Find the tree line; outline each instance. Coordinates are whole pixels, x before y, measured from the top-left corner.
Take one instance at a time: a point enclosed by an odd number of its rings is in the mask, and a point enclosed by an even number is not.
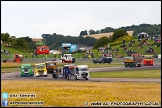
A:
[[[128,31],[134,31],[133,36],[137,36],[139,33],[144,32],[148,33],[150,35],[161,34],[161,24],[153,24],[155,25],[147,24],[141,24],[139,25],[135,25],[123,27],[118,28],[118,29],[122,29]],[[87,35],[98,34],[102,33],[115,32],[113,31],[118,30],[111,27],[107,27],[105,28],[100,30],[96,30],[96,31],[92,29],[88,31],[86,30],[80,32],[79,36]]]
[[[88,37],[90,36],[85,37],[85,38],[81,36],[75,37],[69,36],[65,36],[54,33],[52,35],[48,34],[43,34],[42,36],[44,43],[48,46],[50,46],[50,49],[59,49],[63,42],[64,43],[79,44],[87,44],[87,46],[95,46],[92,48],[97,48],[103,46],[108,43],[114,41],[118,38],[124,36],[128,36],[128,34],[125,30],[121,29],[116,29],[118,30],[115,30],[112,36],[112,38],[105,37],[98,39],[92,38],[94,37]]]

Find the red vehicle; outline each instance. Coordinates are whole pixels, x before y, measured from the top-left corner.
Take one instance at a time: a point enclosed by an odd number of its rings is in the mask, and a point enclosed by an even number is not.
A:
[[[148,65],[153,66],[154,62],[154,59],[152,55],[144,55],[143,64],[144,66]]]
[[[141,63],[142,63],[142,59],[143,61],[142,56],[141,54],[132,54],[132,55],[136,61],[139,60],[140,62]]]
[[[37,47],[37,48],[34,52],[34,54],[49,54],[49,50],[48,46],[41,46]]]
[[[19,54],[15,54],[13,59],[11,60],[7,59],[2,61],[4,62],[2,63],[7,63],[7,62],[11,63],[15,62],[13,63],[19,63],[23,62],[23,55]]]

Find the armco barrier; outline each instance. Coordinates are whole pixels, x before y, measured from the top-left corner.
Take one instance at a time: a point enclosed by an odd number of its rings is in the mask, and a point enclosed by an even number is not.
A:
[[[24,58],[23,62],[44,62],[53,60],[55,58],[46,58],[48,59],[42,58],[37,58],[39,59],[35,58]],[[94,61],[92,60],[97,58],[90,59],[77,58],[75,59],[77,63],[77,61],[82,62],[86,62],[84,61],[88,62],[90,62]],[[113,61],[117,61],[122,62],[124,61],[124,58],[113,58]],[[161,58],[154,58],[155,62],[161,62]],[[3,60],[4,59],[1,59],[1,63]],[[60,59],[60,61],[61,61],[61,60]]]

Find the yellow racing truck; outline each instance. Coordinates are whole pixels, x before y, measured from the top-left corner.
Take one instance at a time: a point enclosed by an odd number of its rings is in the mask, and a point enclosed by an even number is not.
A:
[[[36,77],[43,76],[47,77],[47,73],[46,64],[44,63],[37,63],[39,64],[35,64],[35,68],[34,69],[35,75]]]

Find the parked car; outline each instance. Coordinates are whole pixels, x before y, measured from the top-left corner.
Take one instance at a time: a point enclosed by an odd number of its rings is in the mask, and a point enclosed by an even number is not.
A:
[[[33,72],[32,65],[30,64],[21,64],[20,69],[20,75],[23,76],[33,76],[34,74],[34,70]]]
[[[111,63],[113,61],[112,58],[113,57],[101,57],[103,58],[94,59],[93,62],[94,64],[99,63]]]

